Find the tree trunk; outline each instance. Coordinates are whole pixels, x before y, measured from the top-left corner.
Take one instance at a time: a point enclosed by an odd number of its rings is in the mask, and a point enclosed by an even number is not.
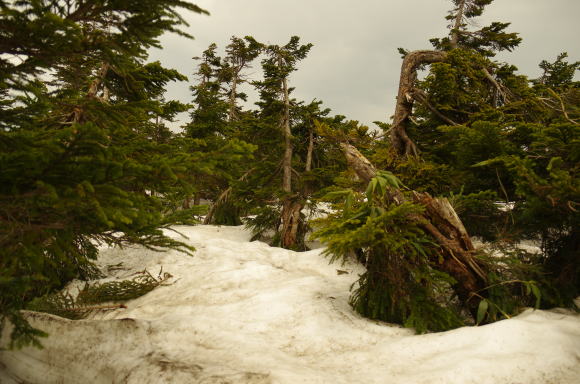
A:
[[[454,27],[453,28],[450,41],[451,47],[454,49],[458,47],[459,37],[459,29],[461,28],[464,14],[465,10],[466,0],[462,0],[457,9],[457,13],[455,17]]]
[[[310,172],[312,169],[312,164],[314,145],[314,134],[312,128],[310,128],[309,137],[309,143],[308,147],[306,160],[305,169],[306,172]]]
[[[232,88],[229,97],[229,102],[228,121],[231,122],[236,118],[236,107],[237,87],[239,75],[241,69],[236,69],[233,76],[232,83]]]
[[[393,147],[399,155],[416,156],[418,153],[417,147],[407,134],[407,130],[408,122],[413,110],[414,99],[412,95],[412,91],[415,86],[415,82],[417,78],[417,70],[421,65],[434,63],[444,61],[448,53],[441,51],[421,50],[411,52],[405,56],[402,65],[396,107],[392,126],[390,132],[390,140]]]
[[[486,285],[486,275],[483,267],[473,256],[475,249],[465,228],[451,205],[447,199],[433,198],[427,193],[421,193],[413,191],[413,201],[425,207],[424,213],[412,216],[411,220],[415,221],[424,231],[435,239],[440,247],[440,258],[433,258],[432,263],[435,268],[447,273],[455,279],[456,283],[453,287],[462,303],[475,315],[480,300],[479,296]],[[342,142],[341,146],[345,154],[348,164],[364,182],[369,182],[376,174],[376,169],[355,147]],[[401,204],[409,200],[399,189],[390,188],[387,194],[388,198],[396,204]]]
[[[281,235],[281,244],[283,248],[290,249],[295,249],[299,242],[298,236],[301,223],[300,213],[304,206],[303,202],[287,198],[284,202],[281,219],[283,227]]]
[[[292,158],[293,154],[292,139],[290,123],[290,105],[289,92],[287,79],[285,76],[282,80],[282,93],[284,104],[284,108],[281,123],[284,135],[285,145],[284,157],[282,162],[283,176],[282,188],[287,195],[284,199],[281,217],[282,221],[281,242],[283,247],[288,249],[295,248],[297,241],[297,236],[300,223],[300,214],[303,204],[296,201],[296,197],[292,195]],[[282,58],[279,58],[279,64],[281,68],[283,64]]]
[[[290,108],[289,93],[287,81],[285,77],[282,81],[282,87],[284,106],[283,114],[281,122],[285,143],[285,150],[282,164],[283,174],[283,181],[282,185],[284,192],[291,193],[292,191],[291,179],[292,169],[292,154],[293,156],[292,140],[290,122]]]

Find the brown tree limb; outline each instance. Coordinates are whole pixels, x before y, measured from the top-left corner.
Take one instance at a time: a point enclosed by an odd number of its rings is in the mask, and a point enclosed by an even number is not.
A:
[[[548,88],[548,92],[554,96],[559,102],[560,106],[561,109],[559,111],[563,113],[563,114],[566,119],[567,120],[573,124],[578,125],[580,124],[574,120],[570,118],[566,110],[564,102],[561,96],[558,95],[555,91],[550,88]]]

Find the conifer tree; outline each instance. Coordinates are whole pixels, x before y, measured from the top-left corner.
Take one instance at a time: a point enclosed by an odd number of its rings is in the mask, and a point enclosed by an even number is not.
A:
[[[281,131],[284,142],[281,165],[282,177],[282,202],[280,240],[281,246],[285,248],[294,248],[298,246],[298,234],[300,227],[303,223],[300,217],[304,203],[295,192],[292,181],[293,163],[292,164],[294,146],[293,142],[291,117],[292,101],[290,97],[291,90],[288,80],[290,74],[296,70],[297,63],[305,58],[313,44],[301,45],[298,37],[293,36],[285,46],[269,45],[265,47],[266,58],[262,62],[264,73],[264,80],[259,83],[255,83],[260,91],[261,102],[257,104],[262,108],[262,117],[270,120],[272,124],[276,124]]]
[[[192,248],[164,236],[160,228],[181,221],[165,208],[159,196],[170,192],[180,185],[180,164],[160,142],[151,129],[157,117],[170,118],[175,111],[184,109],[178,104],[163,101],[162,95],[166,82],[185,79],[175,71],[164,69],[157,63],[146,64],[147,49],[153,46],[159,47],[159,36],[166,31],[189,36],[179,28],[186,24],[178,12],[185,10],[201,13],[206,12],[191,3],[175,0],[147,0],[139,2],[102,0],[98,1],[33,1],[1,2],[0,35],[0,125],[0,324],[3,328],[9,320],[13,325],[12,338],[18,345],[37,342],[36,337],[43,332],[31,328],[18,312],[32,299],[59,288],[74,278],[90,278],[98,274],[92,262],[97,256],[97,244],[141,244],[152,249],[177,248],[189,252]]]
[[[244,93],[239,91],[239,88],[246,80],[243,72],[251,67],[252,61],[256,59],[262,51],[263,45],[258,42],[251,36],[247,36],[243,39],[233,36],[231,42],[226,48],[226,56],[225,61],[227,66],[224,70],[228,76],[226,81],[229,85],[228,96],[228,120],[232,121],[238,118],[238,112],[237,99],[239,98],[246,102],[247,97]]]
[[[462,193],[461,184],[453,186],[452,180],[467,180],[466,189],[472,200],[464,199],[466,203],[479,203],[482,198],[493,213],[495,191],[488,190],[492,185],[504,195],[524,184],[524,176],[506,178],[508,168],[518,168],[501,160],[484,161],[490,157],[529,149],[525,137],[534,131],[526,123],[545,117],[524,77],[516,74],[516,67],[495,63],[491,59],[497,50],[512,50],[520,41],[516,34],[504,32],[509,24],[495,23],[478,31],[467,31],[467,20],[480,15],[489,1],[457,0],[449,17],[451,33],[447,38],[431,40],[437,50],[408,52],[400,50],[404,57],[395,115],[389,134],[391,151],[377,151],[374,158],[382,166],[405,172],[402,176],[407,187],[392,175],[377,170],[367,158],[347,141],[341,143],[350,167],[369,185],[363,196],[357,190],[334,193],[345,200],[337,215],[328,219],[316,236],[329,243],[329,251],[337,258],[355,256],[366,264],[367,269],[352,297],[352,304],[360,312],[369,317],[398,322],[422,329],[446,329],[456,325],[462,315],[448,305],[439,306],[445,291],[454,290],[461,307],[471,313],[474,322],[492,321],[507,313],[517,311],[518,306],[530,304],[531,296],[522,295],[524,286],[535,297],[535,304],[564,302],[547,298],[557,296],[537,271],[540,266],[529,258],[511,258],[509,268],[477,256],[467,231],[448,199],[431,197],[428,192]],[[417,69],[430,65],[430,73],[424,81],[417,81]],[[571,185],[570,173],[560,173],[560,181]],[[421,151],[427,163],[413,160]],[[481,167],[474,171],[473,166],[479,162]],[[462,177],[474,172],[474,177]],[[425,174],[431,180],[421,180]],[[503,169],[496,166],[503,161]],[[493,164],[495,169],[485,168]]]
[[[224,59],[217,54],[217,44],[212,44],[203,52],[197,72],[198,83],[191,87],[194,97],[190,123],[185,126],[185,138],[192,151],[204,152],[200,155],[204,160],[204,168],[190,170],[196,177],[195,185],[196,204],[202,197],[213,202],[205,218],[204,224],[233,225],[241,225],[240,211],[241,207],[232,198],[232,185],[247,172],[255,147],[243,140],[247,138],[239,132],[244,124],[245,115],[236,104],[236,99],[245,97],[238,87],[245,81],[243,72],[260,50],[253,38],[247,37],[248,47],[242,39],[232,38],[233,43],[228,46],[228,56]]]
[[[451,31],[450,36],[442,39],[432,39],[431,42],[437,50],[422,50],[410,52],[400,49],[404,56],[402,66],[395,112],[389,134],[390,143],[398,155],[413,156],[418,155],[418,149],[413,139],[409,137],[408,130],[409,122],[412,117],[415,100],[422,103],[428,107],[442,119],[448,123],[453,122],[432,106],[422,92],[416,89],[417,71],[422,66],[445,61],[450,50],[459,49],[475,51],[485,56],[493,56],[495,51],[511,50],[518,45],[521,40],[516,34],[504,32],[510,23],[494,23],[477,31],[470,31],[466,30],[468,20],[481,15],[485,7],[494,0],[451,0],[455,6],[446,19],[451,21],[450,27]],[[500,87],[484,65],[480,69],[494,86]]]

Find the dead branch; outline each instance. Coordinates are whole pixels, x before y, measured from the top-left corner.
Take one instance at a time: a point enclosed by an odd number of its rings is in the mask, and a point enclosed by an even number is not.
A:
[[[498,95],[498,99],[500,98],[505,103],[509,102],[514,96],[512,92],[505,86],[497,81],[490,73],[486,68],[483,68],[482,71],[488,81],[492,84],[496,91]],[[496,100],[495,104],[497,105],[499,100]]]
[[[413,98],[421,103],[434,113],[438,117],[450,125],[455,126],[459,125],[449,118],[444,115],[431,104],[428,100],[426,93],[422,90],[417,88],[413,88],[410,93]],[[413,121],[411,117],[409,118]]]

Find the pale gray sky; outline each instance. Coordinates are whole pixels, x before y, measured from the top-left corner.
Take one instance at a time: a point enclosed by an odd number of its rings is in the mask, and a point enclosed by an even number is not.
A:
[[[285,44],[292,35],[300,36],[302,42],[314,44],[309,56],[299,64],[299,70],[291,75],[291,85],[296,88],[294,98],[308,102],[315,98],[323,101],[333,112],[372,126],[372,120],[389,121],[393,112],[401,59],[396,47],[403,47],[411,50],[431,48],[429,38],[446,36],[446,21],[444,17],[452,5],[451,0],[191,0],[210,12],[211,16],[188,14],[183,15],[191,24],[188,30],[196,39],[192,41],[175,35],[167,35],[162,38],[163,50],[152,50],[151,60],[161,60],[165,66],[177,69],[194,81],[195,64],[191,57],[198,56],[214,41],[222,50],[232,35],[242,37],[248,35],[254,36],[258,41],[275,44]],[[516,65],[522,73],[534,78],[541,74],[537,64],[544,59],[553,61],[559,52],[568,51],[571,60],[580,60],[580,24],[578,20],[580,13],[580,0],[494,0],[478,23],[483,26],[493,21],[511,22],[510,31],[518,32],[524,40],[516,52],[498,55],[498,59]],[[188,83],[171,84],[167,97],[187,102],[191,99]],[[257,77],[261,70],[257,60],[253,71]]]

